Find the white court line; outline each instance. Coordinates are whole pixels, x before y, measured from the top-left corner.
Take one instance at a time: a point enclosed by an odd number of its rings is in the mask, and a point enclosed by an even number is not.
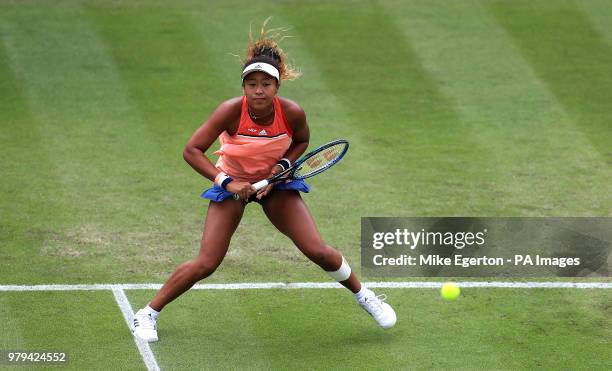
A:
[[[148,343],[133,336],[132,336],[142,358],[148,370],[160,371],[160,368]],[[112,291],[116,301],[120,308],[127,325],[130,327],[130,323],[134,315],[131,305],[123,289],[113,289]]]
[[[455,283],[461,287],[484,288],[563,288],[586,289],[612,289],[612,282],[525,282],[481,281],[460,281]],[[0,285],[0,292],[5,291],[81,291],[104,290],[141,290],[145,289],[154,290],[161,288],[162,284],[85,284],[63,285]],[[198,284],[191,288],[197,290],[231,290],[254,289],[314,289],[343,288],[340,284],[333,282],[318,282],[284,283],[266,282],[262,283],[239,283],[217,284]],[[364,282],[365,286],[373,288],[439,288],[445,282],[437,282],[409,281],[407,282]]]

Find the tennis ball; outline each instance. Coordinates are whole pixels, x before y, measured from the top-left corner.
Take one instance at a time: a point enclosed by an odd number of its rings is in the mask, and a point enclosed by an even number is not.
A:
[[[442,285],[441,290],[441,294],[442,298],[448,301],[453,301],[457,299],[459,297],[460,293],[460,288],[454,283],[450,282]]]

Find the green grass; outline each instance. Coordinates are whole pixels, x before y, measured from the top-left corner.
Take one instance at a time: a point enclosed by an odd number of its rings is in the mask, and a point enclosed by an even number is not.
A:
[[[159,319],[161,342],[151,345],[161,369],[347,369],[466,369],[606,369],[612,360],[609,348],[612,341],[611,290],[521,289],[463,289],[462,295],[455,303],[441,300],[436,289],[389,289],[379,291],[387,294],[399,317],[397,325],[391,330],[380,330],[345,291],[331,289],[219,291],[191,291],[180,299],[180,304],[169,306]],[[29,293],[0,294],[0,318],[4,324],[5,334],[0,343],[3,349],[52,349],[68,352],[70,359],[67,368],[132,369],[141,367],[139,358],[123,319],[109,292]],[[128,291],[129,299],[136,305],[145,304],[152,291]]]
[[[0,1],[0,284],[162,282],[178,264],[196,255],[207,203],[197,196],[211,183],[198,175],[181,159],[182,148],[191,134],[222,100],[240,94],[238,54],[242,56],[251,20],[254,31],[270,15],[272,27],[291,27],[283,46],[304,76],[296,81],[283,83],[280,94],[299,102],[307,112],[313,146],[341,136],[351,142],[350,152],[338,167],[311,181],[313,192],[305,197],[327,243],[340,249],[358,272],[361,216],[612,216],[612,9],[605,0],[577,1],[340,1],[226,2],[16,1]],[[321,369],[330,365],[432,368],[603,368],[609,362],[610,324],[609,291],[483,290],[470,290],[461,301],[444,307],[429,290],[389,290],[404,319],[393,332],[377,332],[337,291],[196,292],[169,307],[162,326],[163,342],[153,347],[165,367],[225,367],[288,368],[308,364]],[[104,333],[107,322],[117,331],[105,347],[72,364],[74,368],[93,367],[105,355],[117,362],[117,367],[142,367],[115,304],[108,294],[1,293],[2,318],[14,330],[2,346],[43,346],[56,333],[59,346],[75,347],[55,326],[73,323],[83,310],[103,313],[91,325]],[[328,278],[270,225],[257,205],[249,206],[222,267],[206,282],[324,281]],[[25,309],[55,311],[56,324],[43,324],[40,344]],[[143,305],[152,292],[133,293],[135,306]],[[387,359],[378,352],[382,343],[389,350]],[[96,342],[85,333],[85,342]]]
[[[284,45],[304,74],[300,80],[284,83],[280,93],[301,102],[309,115],[314,145],[335,137],[347,137],[353,145],[347,159],[329,175],[312,180],[313,193],[306,198],[325,239],[355,262],[359,247],[359,217],[364,216],[580,216],[612,214],[609,109],[606,103],[612,93],[606,40],[592,27],[583,26],[590,20],[570,2],[561,5],[463,2],[457,4],[376,2],[348,8],[342,3],[298,2],[244,7],[238,0],[223,7],[187,2],[166,6],[154,2],[128,5],[114,2],[2,3],[0,65],[3,95],[2,156],[2,257],[11,262],[0,274],[4,282],[66,282],[163,280],[175,265],[195,254],[206,203],[197,196],[209,184],[182,162],[181,149],[191,133],[221,100],[241,93],[233,77],[239,69],[237,58],[246,41],[249,23],[273,15],[273,26],[288,25],[292,36]],[[234,239],[227,263],[211,280],[266,280],[270,272],[278,270],[288,280],[319,280],[323,278],[268,223],[256,206],[250,207]],[[540,39],[522,32],[539,14],[551,21]],[[555,22],[580,29],[580,35],[561,37]],[[589,56],[589,63],[577,63],[582,55]],[[31,260],[26,271],[19,262]],[[556,63],[567,52],[564,64]]]
[[[142,361],[129,334],[121,313],[110,291],[106,292],[4,292],[0,293],[0,320],[3,325],[3,335],[0,340],[0,348],[4,351],[13,351],[64,352],[68,354],[67,366],[72,369],[137,369],[142,367]],[[57,364],[49,367],[49,369],[57,369]],[[2,361],[0,367],[8,365]],[[41,367],[37,363],[36,368]]]
[[[163,341],[153,345],[152,349],[161,368],[184,369],[263,369],[267,368],[282,369],[298,368],[321,369],[467,368],[500,369],[605,369],[612,359],[608,350],[612,339],[608,330],[611,325],[610,290],[577,291],[546,289],[463,289],[463,296],[454,302],[442,302],[436,290],[382,290],[394,305],[400,319],[396,327],[387,331],[380,330],[343,290],[298,290],[192,291],[181,298],[181,304],[170,306],[159,321]],[[82,293],[15,293],[2,295],[2,319],[13,340],[15,331],[20,331],[21,347],[27,349],[52,348],[69,352],[70,368],[77,369],[90,365],[102,364],[106,367],[137,368],[136,354],[120,314],[113,304],[110,293]],[[145,303],[151,295],[151,291],[136,291],[127,293],[133,303]],[[58,318],[41,327],[39,321],[48,316]],[[16,344],[3,339],[2,348],[14,348]],[[46,307],[36,305],[41,300],[47,301]]]

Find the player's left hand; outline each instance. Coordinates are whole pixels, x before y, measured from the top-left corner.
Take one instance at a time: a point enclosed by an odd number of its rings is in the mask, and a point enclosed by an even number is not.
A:
[[[272,189],[274,185],[270,184],[258,191],[256,197],[259,201],[260,200],[268,194]],[[282,167],[281,166],[277,164],[277,165],[273,166],[272,170],[268,178],[273,176],[283,171]]]

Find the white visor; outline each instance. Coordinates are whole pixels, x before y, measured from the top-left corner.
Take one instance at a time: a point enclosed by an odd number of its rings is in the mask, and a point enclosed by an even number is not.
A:
[[[244,81],[245,77],[249,74],[253,72],[260,71],[265,73],[275,78],[279,82],[279,71],[272,65],[267,63],[261,62],[256,62],[249,65],[243,70],[242,75],[242,81]]]

